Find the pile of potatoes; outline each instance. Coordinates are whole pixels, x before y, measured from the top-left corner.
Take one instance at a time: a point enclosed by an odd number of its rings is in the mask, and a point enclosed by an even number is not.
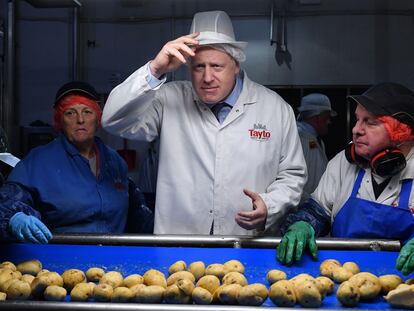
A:
[[[399,286],[403,282],[399,275],[392,274],[377,276],[369,272],[361,272],[359,266],[354,262],[346,262],[342,266],[340,262],[334,259],[327,259],[322,262],[320,266],[320,274],[333,280],[334,282],[339,284],[336,294],[338,300],[343,306],[354,307],[361,301],[366,302],[372,301],[377,298],[380,294],[385,295]]]
[[[414,304],[414,280],[410,279],[405,282],[397,275],[393,274],[377,276],[368,272],[361,272],[357,264],[352,262],[341,263],[334,259],[326,259],[319,265],[320,276],[314,277],[305,273],[299,274],[288,280],[285,272],[280,270],[270,270],[266,277],[271,289],[260,283],[249,284],[244,274],[245,268],[239,260],[230,260],[223,264],[214,263],[207,266],[201,261],[192,262],[188,265],[182,260],[176,262],[169,267],[167,276],[159,270],[149,269],[143,275],[133,274],[124,277],[119,271],[106,271],[99,267],[91,267],[85,272],[78,269],[68,269],[61,274],[43,269],[42,264],[38,259],[31,259],[16,265],[7,261],[0,264],[0,300],[26,300],[33,299],[55,301],[64,301],[69,294],[71,301],[134,302],[142,303],[197,304],[213,304],[259,306],[269,297],[274,304],[280,307],[293,307],[297,305],[308,308],[320,307],[325,297],[334,293],[335,283],[339,284],[335,295],[343,306],[356,306],[360,301],[369,302],[382,295],[393,307],[412,308]]]
[[[268,290],[264,284],[249,284],[243,273],[245,268],[242,263],[236,260],[230,260],[223,264],[215,263],[207,266],[201,261],[194,262],[188,265],[183,261],[177,261],[168,268],[168,278],[160,271],[153,269],[146,271],[143,275],[135,274],[125,277],[118,271],[106,271],[98,267],[93,267],[84,272],[78,269],[69,269],[60,274],[43,269],[40,260],[33,259],[21,263],[16,266],[10,262],[3,262],[0,266],[0,300],[17,300],[40,299],[52,301],[63,301],[69,293],[71,301],[86,301],[90,299],[97,301],[153,303],[159,303],[186,304],[190,303],[203,304],[221,304],[260,305],[268,298]]]
[[[184,261],[178,261],[169,267],[164,296],[164,302],[173,304],[180,303],[191,303],[207,305],[209,304],[244,305],[259,306],[268,298],[268,291],[265,285],[259,283],[249,284],[244,274],[245,269],[242,263],[236,260],[231,260],[221,264],[217,263],[211,264],[206,267],[204,263],[200,261],[191,263],[188,267]]]
[[[269,297],[276,306],[283,307],[292,307],[298,304],[303,307],[310,308],[316,308],[321,306],[324,297],[333,293],[334,289],[334,283],[331,279],[324,276],[320,276],[315,278],[308,274],[304,273],[295,276],[288,280],[286,275],[283,271],[277,270],[270,270],[267,275],[267,279],[270,285]]]

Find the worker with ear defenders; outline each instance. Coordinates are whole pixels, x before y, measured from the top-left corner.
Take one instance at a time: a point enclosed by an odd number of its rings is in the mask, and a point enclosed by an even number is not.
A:
[[[356,106],[355,114],[356,122],[352,130],[353,142],[347,148],[336,155],[328,164],[327,168],[311,198],[298,207],[297,211],[288,215],[282,230],[283,237],[277,248],[277,258],[281,263],[289,265],[300,260],[304,251],[309,251],[313,259],[317,260],[317,246],[314,238],[330,233],[332,237],[350,238],[397,239],[404,244],[397,259],[396,268],[404,274],[414,271],[414,196],[412,192],[414,173],[414,92],[397,83],[381,83],[372,87],[361,95],[349,96],[348,101]]]

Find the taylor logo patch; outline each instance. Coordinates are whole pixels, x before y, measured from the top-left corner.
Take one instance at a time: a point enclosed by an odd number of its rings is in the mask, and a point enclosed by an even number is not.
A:
[[[271,131],[267,130],[266,125],[263,125],[259,123],[258,124],[254,124],[253,128],[248,130],[249,135],[251,139],[254,139],[260,141],[266,141],[270,139],[271,135]]]

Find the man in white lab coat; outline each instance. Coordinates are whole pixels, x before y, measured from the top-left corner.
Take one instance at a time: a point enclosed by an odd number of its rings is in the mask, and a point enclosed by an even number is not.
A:
[[[328,162],[325,150],[325,146],[322,138],[328,134],[328,129],[331,118],[338,114],[331,108],[331,104],[329,99],[326,95],[318,93],[312,93],[302,97],[300,105],[298,108],[299,113],[297,117],[297,125],[299,134],[308,171],[308,178],[303,191],[301,203],[305,201],[309,198],[311,193],[315,190],[318,185],[319,181],[325,170]]]
[[[270,228],[277,231],[281,221],[290,208],[298,204],[306,178],[306,167],[292,109],[278,94],[250,80],[240,67],[240,63],[245,59],[244,49],[248,43],[235,40],[232,23],[228,15],[221,11],[195,13],[190,34],[166,43],[156,57],[140,68],[112,91],[105,106],[102,121],[103,126],[107,131],[125,138],[150,141],[160,138],[154,233],[158,234],[253,235]],[[188,65],[192,80],[166,83],[166,74],[175,70],[184,64]]]

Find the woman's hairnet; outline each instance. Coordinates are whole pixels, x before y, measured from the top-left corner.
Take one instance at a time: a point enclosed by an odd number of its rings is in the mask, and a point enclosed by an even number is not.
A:
[[[86,96],[74,94],[69,94],[60,99],[54,108],[54,113],[53,126],[56,130],[60,131],[62,128],[62,119],[64,111],[73,106],[77,104],[83,104],[94,110],[96,114],[97,118],[97,126],[99,129],[101,122],[102,110],[99,105],[97,101],[93,99]]]

